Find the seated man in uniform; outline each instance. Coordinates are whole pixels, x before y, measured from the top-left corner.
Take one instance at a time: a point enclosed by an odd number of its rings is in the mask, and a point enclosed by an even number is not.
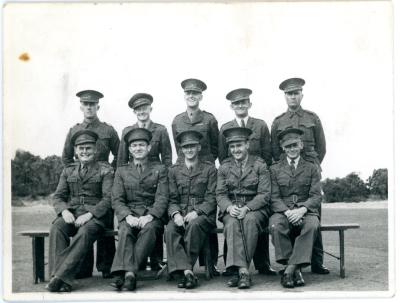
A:
[[[281,279],[282,286],[286,288],[292,288],[298,286],[303,286],[305,283],[301,273],[301,267],[310,265],[313,247],[320,225],[319,216],[319,210],[321,203],[321,195],[320,174],[318,168],[314,163],[304,160],[300,155],[303,145],[301,138],[303,131],[295,128],[290,128],[281,132],[279,136],[280,144],[286,155],[287,156],[271,167],[271,181],[272,185],[271,204],[272,215],[270,219],[270,232],[272,236],[272,241],[275,247],[276,261],[282,264],[287,265]]]
[[[167,170],[163,164],[148,161],[148,155],[151,149],[150,143],[152,135],[149,130],[142,128],[134,128],[125,135],[124,139],[133,158],[133,162],[121,166],[117,169],[112,190],[112,205],[119,223],[118,244],[111,271],[119,277],[111,285],[119,290],[136,290],[136,273],[152,252],[156,243],[156,239],[163,231],[168,203],[168,193]]]
[[[237,287],[242,289],[251,287],[251,281],[249,273],[249,266],[254,254],[258,239],[260,233],[264,230],[268,223],[268,204],[270,197],[270,176],[265,161],[259,157],[249,154],[249,137],[252,132],[250,129],[241,127],[233,127],[225,130],[223,134],[226,138],[230,150],[231,156],[223,161],[219,169],[216,193],[218,205],[220,209],[219,218],[224,224],[224,234],[227,244],[227,250],[226,267],[234,270],[236,274],[228,283],[228,287]]]
[[[113,168],[106,162],[99,162],[95,161],[97,134],[90,130],[79,130],[71,138],[71,142],[74,146],[75,152],[79,161],[67,165],[62,172],[57,189],[54,195],[54,207],[58,217],[53,223],[50,231],[49,248],[49,265],[52,278],[46,287],[49,292],[71,292],[73,280],[84,260],[85,255],[104,230],[108,221],[112,220],[111,198],[110,198],[114,175]],[[73,235],[73,239],[70,245],[70,239]]]
[[[177,287],[190,289],[197,286],[197,278],[193,272],[193,267],[197,260],[202,247],[208,239],[208,232],[216,227],[216,213],[217,207],[215,197],[215,192],[217,177],[217,171],[213,163],[198,159],[201,148],[200,142],[203,135],[199,132],[194,130],[190,130],[179,133],[177,137],[181,149],[184,155],[184,161],[179,161],[169,169],[169,190],[170,194],[168,212],[171,219],[168,224],[166,230],[166,240],[168,260],[168,269],[169,273],[179,273],[181,277]]]

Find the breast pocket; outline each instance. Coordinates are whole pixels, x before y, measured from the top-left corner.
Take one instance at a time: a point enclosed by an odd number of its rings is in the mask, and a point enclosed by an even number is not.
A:
[[[74,196],[78,195],[79,191],[79,180],[78,178],[74,176],[71,176],[67,178],[67,181],[70,192],[72,196]]]
[[[128,201],[132,201],[134,199],[136,188],[137,190],[137,186],[136,186],[132,184],[127,184],[125,183],[124,185],[126,193],[126,196]]]
[[[246,178],[242,183],[243,187],[250,191],[257,191],[258,187],[259,180],[258,177],[254,176],[252,177]]]
[[[145,179],[141,181],[140,185],[143,189],[145,191],[154,195],[157,189],[158,181],[158,175],[157,175],[153,173],[145,178]]]
[[[277,181],[280,191],[281,195],[285,196],[288,195],[289,190],[290,186],[290,178],[289,180],[288,176],[282,175],[284,176],[279,176],[277,177]]]
[[[311,121],[301,121],[299,124],[299,128],[303,130],[304,134],[303,135],[303,140],[306,144],[307,146],[307,143],[314,143],[314,133],[315,123]]]
[[[96,176],[91,178],[88,180],[88,185],[90,189],[91,192],[96,196],[101,196],[102,192],[102,181],[100,176]]]
[[[259,132],[254,132],[250,137],[249,139],[250,145],[249,151],[250,153],[255,155],[259,155],[261,152],[260,144],[261,136]]]
[[[194,193],[199,197],[203,197],[207,189],[207,185],[208,181],[207,178],[203,177],[202,177],[195,179],[192,186],[193,190]]]
[[[110,146],[111,138],[108,136],[101,136],[97,141],[96,145],[97,149],[97,159],[101,161],[108,161],[108,158],[110,150]]]

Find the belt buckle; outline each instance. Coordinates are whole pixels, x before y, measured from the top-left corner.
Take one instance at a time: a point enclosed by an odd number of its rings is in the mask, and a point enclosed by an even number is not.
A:
[[[292,194],[292,201],[295,205],[298,201],[298,197],[295,193],[293,196]]]
[[[80,202],[83,206],[85,204],[84,201],[84,197],[81,196],[80,198]]]

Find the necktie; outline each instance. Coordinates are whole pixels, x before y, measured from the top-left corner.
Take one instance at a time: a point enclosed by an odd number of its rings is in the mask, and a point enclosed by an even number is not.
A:
[[[142,167],[141,163],[137,163],[139,164],[136,164],[137,171],[138,171],[140,175],[142,172]]]
[[[296,170],[295,166],[295,162],[292,158],[290,162],[290,168],[293,175],[295,171]]]
[[[80,177],[83,178],[85,177],[88,171],[88,170],[87,166],[82,166],[80,170]]]
[[[244,119],[241,119],[241,127],[243,127],[244,129],[245,125]]]

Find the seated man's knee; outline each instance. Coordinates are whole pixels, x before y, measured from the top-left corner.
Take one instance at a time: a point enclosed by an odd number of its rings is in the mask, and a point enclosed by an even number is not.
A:
[[[226,216],[228,217],[224,220],[224,228],[226,229],[237,228],[239,225],[239,220],[230,216]]]

